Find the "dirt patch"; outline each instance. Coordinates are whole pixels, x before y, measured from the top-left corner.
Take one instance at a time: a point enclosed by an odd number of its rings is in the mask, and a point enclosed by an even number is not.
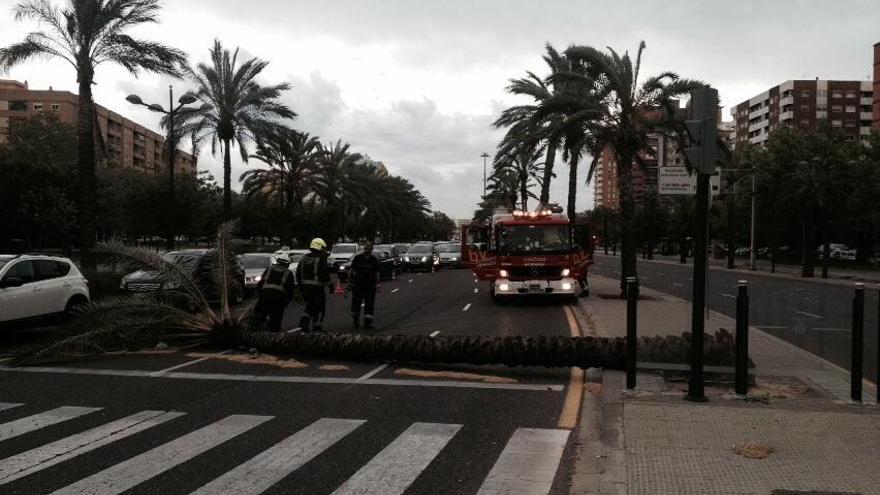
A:
[[[736,454],[751,459],[763,459],[768,457],[773,452],[773,448],[768,445],[758,442],[749,441],[741,444],[737,444],[733,446],[733,449]]]
[[[243,364],[265,365],[288,369],[298,369],[307,368],[308,364],[300,362],[294,359],[282,359],[271,355],[261,354],[223,354],[201,353],[189,353],[185,356],[197,359],[205,358],[212,359],[221,360]]]
[[[585,390],[595,396],[600,397],[602,396],[602,392],[603,388],[601,383],[587,383],[583,386]]]
[[[423,378],[438,378],[454,380],[482,382],[485,383],[517,383],[517,380],[512,378],[489,375],[483,375],[474,373],[447,371],[435,371],[400,368],[393,373],[398,376],[405,376]]]
[[[350,369],[350,367],[345,365],[331,364],[327,364],[319,367],[319,370],[326,371],[346,371]]]

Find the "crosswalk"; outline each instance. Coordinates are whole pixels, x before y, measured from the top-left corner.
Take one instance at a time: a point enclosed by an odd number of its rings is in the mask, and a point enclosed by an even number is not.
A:
[[[0,423],[0,448],[8,440],[37,432],[58,425],[67,425],[61,430],[76,431],[76,424],[100,411],[107,422],[17,453],[3,452],[0,462],[0,493],[5,493],[4,487],[23,478],[44,476],[51,469],[63,470],[66,462],[136,435],[148,435],[188,414],[177,411],[145,410],[116,419],[100,407],[62,406]],[[255,432],[278,418],[270,415],[230,415],[170,439],[163,435],[163,443],[149,442],[145,451],[126,453],[126,458],[114,459],[117,463],[55,490],[52,495],[113,495],[123,493],[151,480],[161,480],[163,474],[229,442]],[[361,430],[370,422],[362,419],[321,418],[297,431],[289,431],[273,445],[250,458],[238,460],[234,467],[214,478],[202,480],[203,485],[191,492],[196,495],[255,495],[267,491],[356,431]],[[415,422],[405,429],[386,445],[379,447],[364,464],[350,469],[354,474],[337,486],[327,486],[324,490],[338,495],[402,494],[428,469],[437,457],[462,430],[462,424]],[[481,495],[510,494],[549,494],[569,436],[569,430],[519,428],[507,439],[503,449],[477,492]],[[0,402],[4,418],[12,415],[27,404]]]

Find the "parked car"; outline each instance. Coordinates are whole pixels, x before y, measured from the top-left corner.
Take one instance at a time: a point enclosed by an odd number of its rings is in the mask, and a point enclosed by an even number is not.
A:
[[[27,255],[0,255],[0,323],[43,318],[72,312],[75,308],[88,304],[90,300],[88,282],[70,259],[61,256]]]
[[[295,249],[283,248],[272,253],[275,255],[279,255],[283,254],[289,257],[290,263],[289,268],[291,272],[295,273],[299,262],[305,254],[306,254],[310,251],[306,249]]]
[[[217,251],[213,249],[190,249],[163,253],[162,257],[165,261],[178,264],[186,270],[199,286],[202,292],[209,302],[216,303],[220,301],[220,293],[215,285],[213,275],[217,262]],[[123,277],[120,286],[121,291],[128,294],[147,293],[154,293],[160,291],[174,291],[178,289],[180,282],[164,280],[156,271],[139,270]],[[235,304],[241,303],[244,299],[245,277],[245,270],[239,261],[234,268],[236,283],[230,287],[230,301]]]
[[[413,244],[409,249],[404,256],[404,270],[409,271],[425,270],[430,271],[439,267],[439,257],[432,243],[431,242]]]
[[[332,274],[338,272],[339,267],[352,259],[360,250],[360,246],[355,243],[340,243],[333,246],[328,257],[328,262],[329,270]]]
[[[439,266],[443,268],[450,267],[460,268],[462,265],[462,261],[461,244],[447,243],[440,249],[438,254]]]
[[[379,280],[392,280],[398,276],[398,268],[391,252],[385,249],[377,249],[378,247],[374,247],[373,253],[379,260]],[[351,268],[351,260],[339,267],[337,275],[338,279],[343,283],[348,281]]]
[[[246,294],[255,291],[261,280],[262,275],[268,267],[274,263],[278,255],[267,253],[246,253],[238,257],[243,266],[245,271],[245,280],[244,285]]]
[[[399,249],[398,245],[389,244],[374,245],[374,252],[385,251],[389,253],[389,256],[393,262],[395,271],[395,276],[403,272],[403,252]]]

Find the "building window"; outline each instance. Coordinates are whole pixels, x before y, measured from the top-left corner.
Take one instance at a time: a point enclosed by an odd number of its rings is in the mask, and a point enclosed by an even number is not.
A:
[[[838,113],[843,111],[843,107],[840,105],[832,105],[832,112],[834,112]]]
[[[60,109],[60,104],[54,103],[50,105],[50,107],[52,111],[59,111]]]
[[[34,103],[33,106],[33,110],[35,111],[39,111],[43,109],[43,104],[41,103]]]
[[[853,128],[857,127],[857,122],[854,120],[846,120],[845,125],[848,128]]]
[[[853,105],[847,105],[845,108],[846,113],[855,113],[856,111],[856,107]]]
[[[846,93],[846,97],[849,98],[855,98],[857,97],[857,93],[854,91],[847,91]]]
[[[843,96],[843,92],[839,90],[834,90],[832,93],[832,98],[842,98]]]
[[[9,110],[12,111],[26,111],[27,109],[27,103],[23,101],[10,101],[9,104]]]
[[[832,127],[839,128],[842,126],[842,121],[840,120],[832,120]]]
[[[801,111],[806,112],[810,111],[811,109],[810,105],[801,105],[800,108]]]
[[[810,92],[808,91],[801,91],[801,97],[804,98],[809,98],[810,96]]]

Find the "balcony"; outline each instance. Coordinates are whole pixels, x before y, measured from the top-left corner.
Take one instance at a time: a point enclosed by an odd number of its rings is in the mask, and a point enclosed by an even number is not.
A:
[[[787,105],[793,105],[794,101],[793,96],[789,95],[781,99],[779,105],[781,107],[783,107]]]
[[[793,118],[793,111],[789,110],[790,111],[780,112],[778,120],[779,122],[783,122],[787,120],[792,120]]]
[[[873,120],[873,113],[871,112],[860,112],[860,120],[869,120],[867,121]]]
[[[867,97],[863,97],[861,98],[860,99],[860,105],[872,105],[873,103],[873,98]]]
[[[749,113],[749,118],[750,120],[755,118],[767,114],[769,111],[770,106],[762,106],[762,107],[756,110]]]

